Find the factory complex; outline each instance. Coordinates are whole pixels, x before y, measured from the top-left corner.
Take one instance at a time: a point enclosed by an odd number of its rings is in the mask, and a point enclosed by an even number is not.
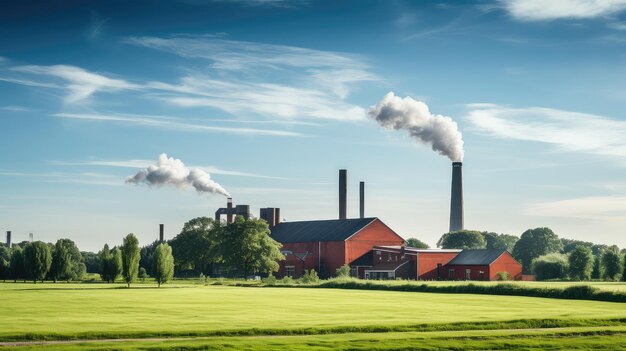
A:
[[[339,219],[286,222],[280,222],[280,208],[260,208],[260,218],[268,223],[272,238],[282,244],[281,251],[286,259],[279,262],[280,266],[276,276],[280,278],[287,276],[297,278],[303,275],[306,270],[315,270],[321,278],[329,278],[334,276],[337,269],[344,265],[350,266],[352,276],[364,279],[456,280],[496,280],[503,274],[514,280],[522,279],[522,267],[507,250],[493,249],[462,250],[458,249],[421,249],[408,247],[405,240],[377,217],[364,217],[364,182],[360,182],[360,218],[347,218],[347,170],[339,170],[339,215]],[[462,162],[453,162],[450,220],[450,231],[462,230],[464,224],[463,211]],[[232,222],[235,216],[251,217],[249,205],[234,205],[229,197],[227,207],[218,209],[215,214],[216,220],[221,220],[221,216],[225,215],[228,222]]]

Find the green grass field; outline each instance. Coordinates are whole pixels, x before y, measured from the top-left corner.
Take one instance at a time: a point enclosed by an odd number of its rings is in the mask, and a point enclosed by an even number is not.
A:
[[[180,337],[192,336],[205,338],[162,340],[102,341],[86,343],[45,345],[52,349],[213,349],[217,350],[330,349],[333,344],[339,349],[413,349],[418,343],[422,349],[454,349],[455,345],[465,345],[462,349],[502,349],[580,349],[626,349],[626,304],[594,301],[549,299],[528,297],[356,290],[262,287],[205,286],[198,284],[172,284],[159,289],[143,284],[127,290],[120,285],[47,283],[43,285],[0,283],[0,298],[3,302],[0,321],[0,342],[37,340],[143,338]],[[0,349],[29,349],[40,345],[3,344]],[[563,327],[559,329],[536,329],[540,326]],[[325,335],[292,335],[288,334],[329,334]]]

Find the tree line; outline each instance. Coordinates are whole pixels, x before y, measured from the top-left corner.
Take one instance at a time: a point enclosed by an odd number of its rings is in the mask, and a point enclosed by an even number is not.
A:
[[[615,281],[621,279],[626,281],[626,249],[621,250],[615,245],[610,246],[575,240],[560,238],[549,228],[542,227],[527,230],[519,237],[513,235],[471,230],[462,230],[443,234],[437,243],[438,247],[446,249],[507,249],[522,265],[524,274],[534,274],[538,280],[563,279],[583,280],[600,279]],[[419,245],[427,245],[418,241],[413,243]],[[412,239],[408,239],[410,245]]]

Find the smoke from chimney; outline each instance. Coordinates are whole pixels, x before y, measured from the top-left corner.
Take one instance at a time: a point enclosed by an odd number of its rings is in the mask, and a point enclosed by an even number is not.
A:
[[[452,162],[452,178],[451,193],[450,216],[450,223],[449,230],[450,232],[464,229],[464,219],[463,196],[462,167],[462,162]]]
[[[459,130],[456,122],[449,117],[441,115],[436,115],[431,113],[427,105],[423,102],[417,101],[410,97],[403,98],[396,96],[393,92],[389,92],[377,105],[371,107],[368,113],[374,119],[382,126],[387,129],[401,130],[407,130],[412,138],[419,143],[427,145],[431,147],[433,151],[446,156],[453,161],[462,161],[464,155],[462,134]]]
[[[126,179],[126,183],[142,184],[146,184],[150,186],[172,185],[180,189],[192,187],[199,193],[205,193],[220,194],[229,197],[230,195],[221,185],[211,179],[209,174],[205,171],[199,168],[187,168],[180,159],[175,159],[168,156],[164,153],[159,155],[158,160],[156,165],[152,165],[145,169]]]

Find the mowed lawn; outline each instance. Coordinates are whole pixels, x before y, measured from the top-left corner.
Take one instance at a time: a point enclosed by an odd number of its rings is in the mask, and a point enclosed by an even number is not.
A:
[[[126,289],[120,285],[47,283],[43,285],[0,283],[0,339],[9,340],[27,334],[55,337],[96,336],[100,337],[139,336],[150,334],[183,335],[187,332],[193,334],[218,330],[308,328],[312,327],[397,325],[443,323],[475,321],[501,321],[521,319],[587,319],[626,318],[626,304],[577,300],[564,300],[509,296],[446,294],[382,291],[300,288],[272,288],[186,285],[167,285],[160,289],[142,286]]]

